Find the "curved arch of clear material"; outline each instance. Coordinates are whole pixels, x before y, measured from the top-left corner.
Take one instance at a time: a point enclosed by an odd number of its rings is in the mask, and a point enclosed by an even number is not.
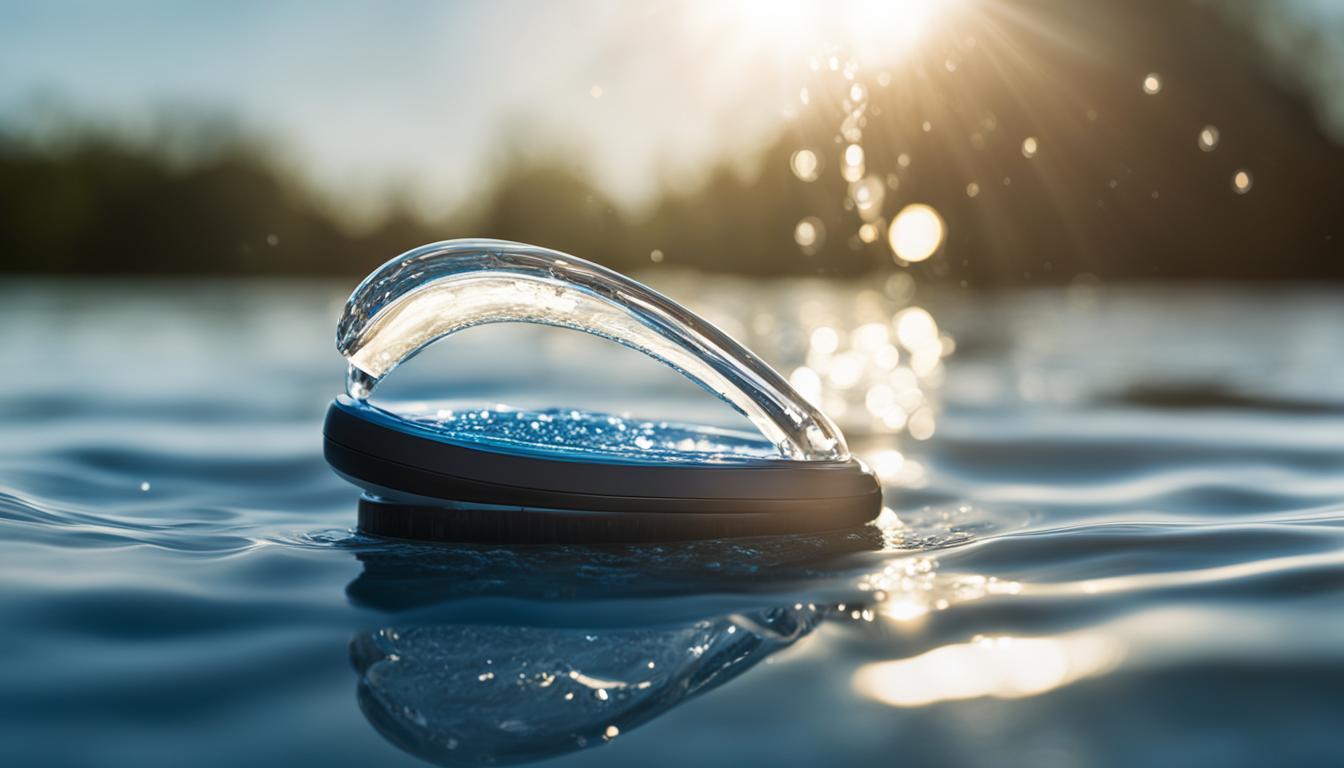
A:
[[[746,416],[785,458],[800,460],[845,460],[850,458],[842,434],[832,421],[803,398],[769,365],[716,327],[670,299],[614,271],[560,252],[514,242],[483,239],[462,239],[429,244],[400,255],[378,268],[357,287],[346,305],[337,330],[337,347],[349,362],[348,395],[363,401],[392,369],[438,339],[472,326],[503,322],[533,323],[580,330],[636,349],[672,367]]]

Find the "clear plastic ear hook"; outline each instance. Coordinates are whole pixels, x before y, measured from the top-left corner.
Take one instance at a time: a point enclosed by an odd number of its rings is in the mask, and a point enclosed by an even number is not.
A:
[[[670,299],[618,273],[567,254],[525,244],[487,239],[464,239],[428,244],[390,260],[365,279],[349,298],[337,329],[337,347],[349,362],[347,393],[363,401],[392,369],[438,339],[472,326],[503,322],[535,323],[578,330],[620,343],[663,362],[742,413],[787,459],[845,461],[850,457],[842,434],[832,421],[803,398],[772,368],[721,330]]]

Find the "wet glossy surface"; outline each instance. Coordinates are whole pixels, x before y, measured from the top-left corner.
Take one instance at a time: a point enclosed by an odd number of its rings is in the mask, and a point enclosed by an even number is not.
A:
[[[956,343],[956,353],[917,374],[929,439],[889,433],[892,403],[910,396],[895,372],[890,397],[872,381],[853,384],[843,355],[868,343],[853,290],[827,293],[795,317],[797,288],[653,282],[694,305],[788,374],[805,365],[848,407],[839,418],[854,451],[884,473],[890,509],[877,526],[837,535],[595,549],[444,547],[375,541],[351,533],[355,494],[320,458],[321,413],[344,379],[329,333],[347,285],[118,286],[10,283],[0,288],[0,316],[8,329],[0,407],[0,735],[8,765],[378,765],[531,760],[567,765],[941,764],[945,765],[1338,764],[1344,757],[1336,726],[1344,712],[1344,347],[1344,296],[1308,291],[1285,293],[1079,290],[993,297],[915,296]],[[480,397],[533,409],[562,405],[711,422],[719,406],[662,368],[624,350],[577,346],[565,330],[493,337],[487,328],[445,341],[444,368],[399,371],[403,397]]]
[[[379,423],[431,436],[442,441],[502,453],[604,463],[683,464],[776,461],[786,461],[775,446],[751,431],[723,429],[664,420],[634,419],[625,415],[566,408],[518,409],[506,405],[435,401],[431,400],[370,405],[351,402],[350,407],[363,410]]]

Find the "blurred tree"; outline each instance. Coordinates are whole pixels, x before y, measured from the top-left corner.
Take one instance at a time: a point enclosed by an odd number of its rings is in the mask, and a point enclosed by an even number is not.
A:
[[[512,136],[493,176],[483,181],[470,209],[427,222],[400,203],[372,228],[355,229],[256,145],[216,121],[170,121],[148,145],[93,129],[67,130],[62,141],[42,143],[0,135],[0,271],[48,273],[357,274],[414,245],[454,236],[500,237],[551,246],[622,269],[651,267],[650,252],[662,252],[661,266],[765,275],[854,275],[895,268],[883,227],[899,209],[913,201],[933,205],[947,222],[948,239],[938,256],[910,268],[924,279],[978,287],[1069,281],[1082,274],[1107,279],[1341,279],[1344,150],[1322,130],[1307,99],[1258,55],[1255,40],[1223,11],[1200,2],[1016,0],[951,13],[897,70],[858,73],[869,95],[862,138],[867,170],[885,189],[881,235],[864,244],[839,168],[848,81],[824,70],[817,75],[810,104],[763,149],[751,174],[724,163],[694,191],[667,192],[644,212],[618,209],[571,157],[543,135]],[[789,157],[806,147],[822,158],[819,178],[808,183],[793,176]],[[792,239],[798,221],[817,216],[826,235],[809,256]],[[1217,145],[1200,149],[1200,133],[1209,124],[1218,128]],[[1159,73],[1161,91],[1146,94],[1142,86],[1149,72]],[[1246,168],[1250,190],[1238,195],[1232,180]],[[1035,152],[1023,153],[1025,138],[1033,137]]]

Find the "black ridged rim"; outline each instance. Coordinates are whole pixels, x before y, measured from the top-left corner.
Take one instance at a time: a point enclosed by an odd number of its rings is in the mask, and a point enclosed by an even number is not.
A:
[[[417,539],[495,541],[560,540],[589,541],[643,541],[832,530],[861,525],[876,516],[881,507],[881,490],[872,473],[858,462],[801,462],[767,461],[727,465],[631,465],[551,459],[489,451],[421,436],[371,421],[338,399],[329,407],[324,428],[326,459],[339,474],[368,491],[360,506],[360,529],[373,534]]]

